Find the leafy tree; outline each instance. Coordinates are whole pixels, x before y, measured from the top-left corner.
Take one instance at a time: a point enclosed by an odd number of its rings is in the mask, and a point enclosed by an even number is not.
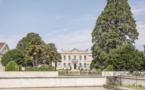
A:
[[[11,50],[4,54],[1,61],[2,65],[5,66],[11,61],[15,61],[18,65],[25,65],[25,57],[24,53],[17,49],[12,49],[14,50]]]
[[[126,44],[122,46],[115,50],[112,50],[111,53],[109,53],[110,62],[112,62],[115,69],[118,70],[127,70],[131,71],[138,70],[143,70],[143,66],[145,65],[145,61],[144,57],[143,52],[140,52],[136,49],[135,48],[133,45],[129,44]]]
[[[20,40],[17,45],[17,49],[21,50],[22,51],[26,54],[28,55],[26,56],[29,56],[31,58],[33,67],[35,66],[37,70],[37,67],[38,61],[41,56],[42,51],[43,49],[44,43],[40,36],[38,35],[40,34],[32,33],[28,33],[27,36]]]
[[[44,50],[44,56],[45,60],[47,60],[49,63],[51,68],[52,66],[52,62],[56,63],[55,64],[55,69],[56,71],[57,63],[61,61],[61,57],[60,53],[57,52],[57,48],[56,48],[55,44],[51,43],[48,44],[46,44]]]
[[[14,61],[10,61],[6,66],[5,71],[19,71],[19,67]]]
[[[105,69],[103,70],[106,71],[113,71],[113,65],[107,65],[109,66]]]
[[[31,58],[26,55],[25,58],[25,66],[33,66]]]
[[[114,63],[110,63],[106,60],[108,60],[108,53],[110,53],[110,50],[118,48],[120,46],[125,44],[126,43],[130,43],[130,44],[134,43],[137,38],[138,40],[138,35],[139,35],[136,28],[136,24],[134,19],[132,16],[131,8],[130,7],[127,1],[128,0],[107,0],[108,2],[104,10],[98,18],[96,24],[96,25],[92,33],[92,39],[93,45],[91,49],[92,49],[92,52],[94,60],[96,60],[96,64],[97,63],[104,68],[105,68],[109,65],[113,64]]]
[[[18,43],[16,47],[16,48],[20,50],[25,54],[27,54],[27,52],[28,48],[32,45],[37,45],[39,43],[40,44],[44,44],[44,42],[40,36],[38,36],[40,35],[32,32],[30,33],[28,33],[26,37],[22,38]]]
[[[37,71],[37,66],[38,62],[36,61],[38,61],[38,57],[42,55],[41,54],[43,49],[43,44],[42,46],[39,42],[37,43],[38,44],[32,45],[28,48],[27,55],[31,57],[33,66],[34,68],[34,65]]]

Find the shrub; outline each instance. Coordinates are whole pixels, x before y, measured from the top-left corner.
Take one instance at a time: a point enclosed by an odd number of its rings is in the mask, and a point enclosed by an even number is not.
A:
[[[19,67],[14,61],[10,61],[6,66],[5,71],[19,71]]]
[[[41,67],[37,68],[37,71],[55,71],[55,67],[52,66],[51,69],[53,70],[50,70],[50,66],[46,65],[41,65]],[[25,69],[27,70],[25,71],[36,71],[36,68],[34,67],[30,67]]]
[[[98,74],[102,74],[102,73],[101,69],[96,69],[96,72],[94,73]]]
[[[138,85],[138,87],[142,87],[142,85]]]
[[[111,65],[107,65],[109,66],[105,69],[103,70],[106,71],[113,71],[113,66]]]
[[[42,66],[37,69],[39,71],[49,71],[49,66],[44,65],[40,65]]]

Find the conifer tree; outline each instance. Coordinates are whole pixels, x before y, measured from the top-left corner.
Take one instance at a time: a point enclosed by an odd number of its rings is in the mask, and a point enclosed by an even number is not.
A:
[[[110,51],[110,50],[118,48],[120,46],[126,44],[124,43],[128,43],[132,44],[135,43],[135,40],[138,39],[138,35],[139,35],[136,28],[136,24],[134,19],[132,15],[131,9],[129,5],[127,0],[107,0],[107,4],[104,10],[98,18],[96,24],[96,25],[92,33],[92,40],[93,44],[92,49],[93,57],[96,62],[100,64],[98,65],[104,66],[104,68],[108,66],[108,65],[112,65],[113,63],[109,61],[109,57],[108,54]]]

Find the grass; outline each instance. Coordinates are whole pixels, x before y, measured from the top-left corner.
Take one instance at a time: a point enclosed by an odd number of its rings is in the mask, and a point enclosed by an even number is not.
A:
[[[136,86],[134,85],[120,85],[122,86],[118,85],[118,87],[122,87],[129,88],[136,89]],[[144,86],[143,88],[142,85],[138,85],[137,88],[139,90],[145,90]]]

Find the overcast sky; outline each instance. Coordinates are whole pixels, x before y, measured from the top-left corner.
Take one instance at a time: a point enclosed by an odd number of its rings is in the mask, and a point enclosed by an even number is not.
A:
[[[74,48],[79,48],[77,49],[83,50],[90,49],[92,45],[91,40],[91,34],[95,25],[98,16],[100,15],[107,3],[107,0],[0,0],[0,42],[5,42],[9,45],[10,49],[14,49],[16,46],[19,40],[26,36],[28,32],[34,32],[39,34],[46,43],[55,43],[59,51],[62,49],[66,50],[70,50]],[[143,45],[145,45],[145,0],[128,0],[129,4],[131,7],[133,14],[133,16],[136,21],[138,31],[140,35],[138,40],[136,40],[136,44],[135,45],[138,50],[143,51]]]

